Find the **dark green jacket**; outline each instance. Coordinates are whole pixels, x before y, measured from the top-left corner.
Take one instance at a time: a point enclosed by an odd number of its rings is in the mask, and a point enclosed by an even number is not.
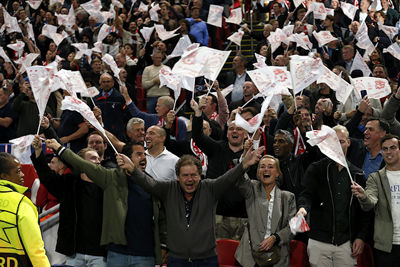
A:
[[[61,159],[72,166],[74,170],[84,173],[95,183],[104,190],[103,211],[103,223],[101,241],[101,245],[115,244],[120,245],[126,245],[127,243],[125,232],[125,225],[128,206],[128,188],[127,177],[123,169],[116,168],[112,169],[107,169],[99,165],[94,164],[83,159],[68,149],[59,149],[57,152]],[[154,234],[155,254],[156,264],[161,264],[161,243],[166,244],[166,226],[165,217],[160,212],[161,203],[153,198],[154,230]]]

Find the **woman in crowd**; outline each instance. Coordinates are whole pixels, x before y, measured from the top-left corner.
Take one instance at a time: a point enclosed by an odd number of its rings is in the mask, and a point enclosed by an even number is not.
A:
[[[277,255],[275,251],[280,249],[280,257],[278,262],[272,266],[289,266],[289,249],[288,244],[292,237],[289,225],[289,220],[296,215],[296,206],[294,194],[286,191],[281,191],[276,185],[276,181],[282,174],[279,165],[279,160],[272,156],[267,155],[262,157],[258,165],[257,174],[258,180],[250,180],[246,175],[237,185],[242,195],[245,199],[248,218],[248,225],[243,235],[235,256],[239,263],[245,267],[251,267],[256,266],[256,261],[254,257],[256,251],[262,251]]]

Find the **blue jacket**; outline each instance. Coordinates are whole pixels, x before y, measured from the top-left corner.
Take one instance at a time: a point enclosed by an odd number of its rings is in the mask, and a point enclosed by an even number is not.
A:
[[[186,18],[190,23],[190,34],[191,34],[196,37],[198,43],[202,44],[200,45],[208,46],[209,40],[209,36],[207,28],[207,24],[203,21],[201,22],[197,22],[192,18]]]

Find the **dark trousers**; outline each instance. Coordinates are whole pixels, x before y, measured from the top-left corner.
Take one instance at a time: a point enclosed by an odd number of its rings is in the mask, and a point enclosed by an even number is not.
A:
[[[377,249],[374,249],[374,251],[375,267],[400,267],[400,245],[393,245],[390,253],[385,252]]]
[[[168,262],[167,266],[170,267],[219,267],[218,258],[219,257],[215,256],[203,259],[192,260],[184,259],[180,259],[168,256]]]

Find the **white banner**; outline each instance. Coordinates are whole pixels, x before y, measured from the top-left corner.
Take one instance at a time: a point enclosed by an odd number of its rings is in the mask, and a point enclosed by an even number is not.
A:
[[[180,38],[171,54],[167,57],[170,58],[182,56],[185,50],[192,44],[188,35],[184,35],[184,36]]]
[[[40,55],[35,53],[31,53],[29,54],[24,56],[15,61],[15,63],[20,64],[22,65],[19,71],[21,74],[25,72],[26,70],[26,68],[30,67],[35,59]]]
[[[363,59],[358,51],[357,51],[355,56],[353,60],[353,63],[350,72],[351,74],[353,70],[357,70],[357,69],[362,71],[364,77],[369,77],[371,73],[370,69]]]
[[[358,9],[357,7],[349,3],[343,2],[342,1],[340,5],[343,12],[349,19],[354,20],[355,15]]]
[[[320,47],[324,46],[326,44],[330,43],[331,41],[335,41],[339,40],[331,35],[330,31],[322,31],[318,32],[314,31],[313,34],[313,35],[316,39],[317,40]]]
[[[255,52],[255,57],[257,61],[256,63],[253,63],[253,65],[256,69],[260,68],[267,67],[266,63],[265,62],[266,58],[263,56],[256,53]]]
[[[217,27],[222,27],[222,20],[223,6],[216,5],[210,4],[207,21],[207,24],[213,25]]]
[[[103,24],[100,29],[99,31],[97,40],[100,42],[101,42],[106,38],[110,31],[111,27],[109,25],[105,24]]]
[[[316,19],[325,20],[327,14],[326,12],[324,3],[312,2],[309,8],[308,12],[313,12],[315,20]]]
[[[161,68],[159,74],[160,83],[160,87],[165,86],[166,86],[174,91],[174,92],[179,90],[180,93],[181,85],[181,76],[177,74],[172,73],[169,67],[165,66]]]
[[[75,14],[74,9],[71,5],[71,7],[68,14],[67,15],[59,14],[56,13],[58,25],[73,26],[75,23]]]
[[[45,112],[46,107],[51,91],[51,84],[50,77],[48,72],[44,66],[33,66],[27,68],[27,73],[32,90],[36,103],[38,107],[40,120],[43,116]]]
[[[79,5],[83,8],[89,13],[91,12],[89,11],[100,11],[102,7],[101,1],[99,0],[92,0],[90,1]]]
[[[269,37],[267,39],[271,45],[272,54],[279,46],[280,46],[281,42],[285,42],[287,38],[286,34],[280,29],[278,28],[274,31],[276,32],[271,32]]]
[[[317,130],[306,132],[306,137],[309,138],[308,143],[313,146],[317,145],[321,152],[331,159],[344,167],[348,168],[347,162],[342,149],[338,138],[335,130],[325,125],[322,125],[321,130]]]
[[[240,7],[239,8],[233,9],[232,8],[231,13],[229,17],[225,20],[227,24],[228,23],[232,23],[235,24],[240,25],[243,19],[242,18],[242,11]]]
[[[398,42],[395,42],[387,48],[383,49],[383,52],[386,53],[390,53],[391,55],[399,60],[400,60],[400,48],[398,44],[396,43]]]
[[[322,75],[324,71],[324,66],[320,58],[313,58],[306,56],[291,56],[290,65],[290,71],[292,79],[294,94],[298,93],[318,79]]]
[[[391,41],[399,32],[399,28],[395,27],[388,26],[384,25],[383,24],[379,22],[378,25],[379,29],[383,31],[390,39]]]
[[[146,43],[149,42],[151,35],[154,29],[154,25],[153,27],[143,27],[140,31],[142,34],[143,38],[144,38]]]
[[[239,46],[241,45],[241,41],[244,34],[244,32],[243,31],[239,29],[238,32],[236,32],[229,36],[227,39],[231,41]]]
[[[180,27],[179,27],[172,31],[166,31],[163,25],[158,24],[154,26],[159,38],[163,41],[164,41],[173,37],[177,36],[178,34],[176,33],[174,33],[180,29]]]
[[[379,99],[384,97],[390,94],[391,92],[391,88],[388,82],[388,80],[380,78],[368,77],[359,77],[361,78],[357,78],[353,79],[354,85],[356,89],[360,92],[365,89],[369,98]]]
[[[204,76],[208,79],[214,81],[216,79],[231,51],[223,51],[210,48],[204,46],[195,48],[199,44],[193,44],[186,50],[190,50],[189,52],[185,51],[180,60],[173,66],[172,72],[176,74],[180,74],[191,77],[195,77]]]
[[[373,52],[375,48],[372,42],[369,38],[367,24],[366,26],[365,19],[360,26],[360,27],[355,36],[355,37],[357,40],[358,41],[356,45],[361,48],[366,50],[365,55],[364,53],[364,58],[368,58],[369,55]]]
[[[324,72],[317,80],[317,84],[324,83],[328,85],[331,89],[335,91],[337,100],[344,104],[351,93],[353,88],[352,86],[339,76],[334,73],[326,67],[324,65]]]
[[[312,44],[309,39],[308,35],[305,35],[303,32],[299,34],[292,34],[292,35],[288,37],[288,41],[296,42],[297,46],[298,46],[306,50],[312,51],[311,50],[313,45]]]
[[[2,47],[0,47],[0,57],[1,57],[3,58],[5,62],[10,62],[11,64],[11,61],[9,57],[7,55]]]
[[[92,125],[104,135],[105,135],[105,132],[103,128],[95,117],[92,111],[87,105],[87,104],[80,100],[80,99],[70,96],[66,96],[62,102],[62,106],[61,109],[64,110],[70,110],[79,112],[82,116],[83,117]]]
[[[96,87],[91,87],[87,88],[86,92],[81,92],[81,96],[84,97],[94,97],[98,95],[100,94],[98,93],[100,93]]]
[[[117,65],[113,57],[109,54],[105,54],[102,58],[102,61],[109,65],[109,66],[113,72],[115,77],[119,80],[120,80],[119,75],[120,70]]]
[[[138,12],[147,12],[148,10],[148,5],[147,5],[142,2],[141,1],[138,9]]]
[[[159,5],[160,4],[157,4],[149,10],[149,14],[152,21],[154,21],[158,22],[159,20],[158,14],[157,12],[161,9]]]
[[[27,1],[31,8],[35,9],[36,10],[40,5],[42,1],[43,0],[29,0]]]
[[[57,27],[49,24],[45,24],[42,28],[42,34],[47,37],[47,38],[52,39],[52,35],[53,33],[57,33]]]
[[[32,164],[32,162],[30,158],[31,154],[31,145],[33,141],[34,137],[34,135],[27,135],[14,139],[10,140],[9,142],[13,144],[12,146],[11,153],[13,155],[23,164]]]
[[[235,125],[244,129],[249,133],[254,133],[260,126],[264,115],[272,99],[273,95],[268,95],[264,100],[264,101],[261,108],[261,112],[248,121],[247,121],[238,113],[236,113],[235,121]]]

